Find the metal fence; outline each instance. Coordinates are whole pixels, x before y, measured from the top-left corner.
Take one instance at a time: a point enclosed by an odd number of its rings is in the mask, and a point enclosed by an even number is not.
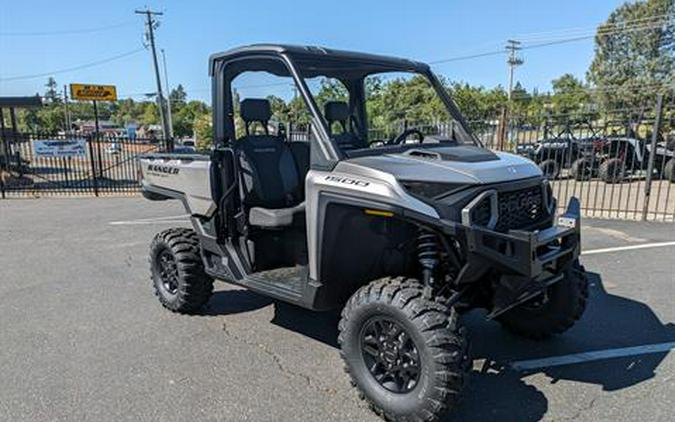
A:
[[[581,199],[583,214],[593,217],[632,219],[671,222],[675,221],[675,112],[672,100],[666,97],[658,97],[653,105],[636,109],[627,109],[604,115],[593,113],[546,116],[512,116],[506,123],[498,122],[476,129],[478,136],[485,145],[493,149],[515,153],[532,159],[550,180],[561,208],[572,195]]]
[[[540,116],[513,116],[469,122],[476,135],[487,148],[515,153],[533,160],[550,180],[560,206],[564,207],[570,197],[575,196],[581,200],[584,215],[592,217],[634,219],[671,222],[675,221],[675,112],[672,101],[661,99],[652,106],[602,116],[596,113]],[[143,153],[166,151],[165,144],[153,139],[100,138],[65,135],[5,135],[4,151],[0,151],[0,188],[3,197],[59,195],[107,195],[139,191],[137,157]],[[82,155],[68,157],[44,157],[35,154],[35,141],[50,140],[81,139],[87,147]],[[441,122],[419,123],[401,122],[394,126],[372,132],[371,139],[387,139],[407,128],[417,128],[426,134],[452,135],[454,124]],[[290,140],[309,140],[309,132],[297,127],[287,132]]]
[[[137,157],[141,154],[166,150],[163,143],[153,139],[133,139],[117,137],[74,135],[31,134],[5,133],[0,156],[0,192],[2,198],[45,196],[56,195],[92,195],[96,196],[133,193],[139,191],[138,164]],[[36,150],[36,145],[57,144],[65,141],[81,146],[77,152],[47,154]]]

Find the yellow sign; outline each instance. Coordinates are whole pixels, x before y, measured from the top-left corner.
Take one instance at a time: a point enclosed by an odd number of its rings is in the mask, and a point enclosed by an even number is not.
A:
[[[71,97],[72,99],[81,100],[108,101],[116,101],[117,99],[116,87],[111,85],[101,85],[79,84],[70,84]]]

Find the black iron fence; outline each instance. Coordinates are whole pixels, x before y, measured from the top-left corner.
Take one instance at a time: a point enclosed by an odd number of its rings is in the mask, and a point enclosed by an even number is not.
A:
[[[477,135],[488,148],[510,152],[524,156],[534,161],[551,182],[560,206],[564,206],[571,195],[580,198],[585,216],[675,222],[675,114],[672,98],[660,96],[652,104],[636,109],[617,110],[610,114],[601,114],[593,112],[543,116],[512,116],[505,122],[497,120],[476,130]]]
[[[164,143],[155,139],[134,139],[104,136],[60,134],[36,134],[4,133],[4,141],[0,147],[0,191],[2,198],[59,195],[103,195],[133,193],[139,190],[138,167],[138,156],[145,153],[165,151]]]
[[[624,110],[619,118],[595,113],[539,116],[502,116],[469,123],[479,140],[488,148],[518,154],[534,161],[549,179],[562,209],[572,195],[580,198],[584,215],[594,217],[636,219],[675,222],[675,113],[672,100],[662,99],[652,106],[634,110]],[[107,195],[139,191],[137,157],[145,153],[166,151],[165,145],[158,140],[66,135],[26,134],[6,134],[0,148],[0,188],[3,197],[59,195]],[[372,131],[370,139],[385,140],[407,128],[418,128],[422,133],[451,136],[456,127],[451,123],[435,122],[422,124],[402,121],[393,126]],[[49,148],[42,150],[45,143],[70,141],[75,151],[64,155],[49,155]],[[295,127],[287,132],[290,140],[308,140],[310,135],[307,129]]]

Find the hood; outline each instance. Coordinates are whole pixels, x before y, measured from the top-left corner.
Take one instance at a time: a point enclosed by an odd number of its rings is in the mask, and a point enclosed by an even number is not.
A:
[[[500,152],[494,153],[488,150],[472,146],[452,146],[445,147],[418,149],[412,149],[404,152],[354,158],[343,162],[347,164],[361,166],[391,174],[399,180],[470,184],[489,184],[541,176],[541,172],[537,165],[530,160],[513,154]]]

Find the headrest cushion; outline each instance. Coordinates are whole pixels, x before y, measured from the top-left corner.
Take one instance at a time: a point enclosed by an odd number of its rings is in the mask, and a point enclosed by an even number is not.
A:
[[[349,118],[349,107],[346,102],[338,101],[330,101],[325,103],[324,109],[324,113],[325,117],[328,122],[345,121]]]
[[[272,115],[270,103],[267,99],[255,99],[249,98],[241,101],[240,106],[240,112],[242,119],[246,122],[252,122],[256,121],[263,122],[268,122]]]

